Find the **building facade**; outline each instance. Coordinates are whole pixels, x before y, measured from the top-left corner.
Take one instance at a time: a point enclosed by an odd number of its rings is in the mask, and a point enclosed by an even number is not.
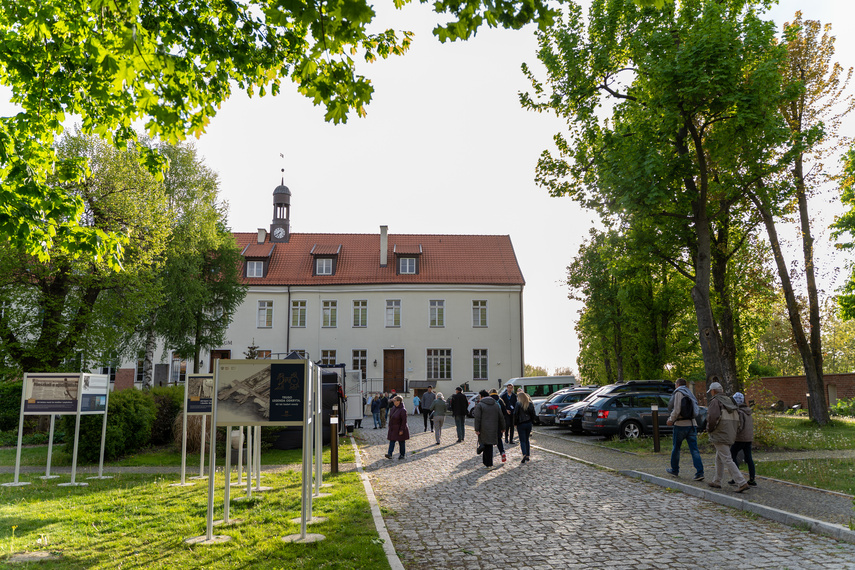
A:
[[[281,358],[295,350],[322,364],[345,364],[347,368],[361,370],[370,390],[419,393],[429,384],[449,395],[457,385],[467,385],[470,390],[498,387],[502,380],[523,375],[523,279],[509,235],[454,235],[390,234],[385,225],[375,234],[290,233],[290,190],[282,184],[273,191],[273,223],[253,233],[234,233],[243,258],[243,278],[249,292],[228,329],[226,342],[203,358],[204,370],[212,371],[215,358],[242,358],[250,346],[257,347],[259,357]],[[175,358],[169,364],[169,377],[172,382],[182,380],[184,363]]]

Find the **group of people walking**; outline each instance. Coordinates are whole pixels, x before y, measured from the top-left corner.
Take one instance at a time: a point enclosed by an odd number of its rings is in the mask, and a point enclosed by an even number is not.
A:
[[[514,427],[518,433],[523,465],[530,460],[530,438],[535,412],[530,397],[523,391],[515,391],[513,384],[508,384],[500,397],[496,390],[479,392],[480,398],[473,411],[475,422],[475,432],[478,438],[477,454],[481,454],[485,468],[493,469],[493,447],[497,446],[502,462],[508,461],[504,444],[514,445]],[[424,395],[414,397],[414,414],[422,413],[424,421],[424,433],[430,428],[435,434],[436,445],[440,445],[442,432],[447,412],[451,411],[455,424],[458,444],[465,440],[465,421],[468,414],[469,402],[461,387],[457,387],[454,394],[447,401],[441,392],[434,392],[430,385]],[[399,459],[406,458],[406,442],[410,437],[407,411],[400,396],[394,395],[390,399],[386,393],[375,395],[372,401],[372,410],[376,430],[386,426],[386,410],[388,409],[388,432],[389,448],[386,458],[392,459],[396,441],[399,445]]]
[[[742,493],[755,485],[755,466],[751,453],[753,437],[753,425],[752,410],[745,402],[744,395],[738,392],[731,397],[725,393],[721,384],[714,378],[708,389],[707,426],[710,442],[715,449],[715,472],[713,480],[707,484],[713,488],[721,488],[725,469],[732,479],[728,483],[736,486],[736,492]],[[674,476],[679,476],[679,461],[682,442],[687,442],[695,470],[694,481],[701,481],[705,478],[704,467],[697,444],[697,419],[699,406],[696,398],[687,387],[686,380],[681,378],[675,382],[676,387],[668,406],[670,414],[666,423],[673,427],[673,444],[671,456],[671,467],[665,471]],[[749,470],[749,480],[745,478],[735,463],[741,450]]]

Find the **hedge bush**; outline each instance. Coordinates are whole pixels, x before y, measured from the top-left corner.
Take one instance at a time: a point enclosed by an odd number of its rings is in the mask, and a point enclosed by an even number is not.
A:
[[[855,417],[855,398],[850,399],[841,399],[836,401],[835,404],[830,407],[830,413],[834,416],[840,416]]]
[[[152,394],[134,389],[128,389],[110,394],[107,415],[107,429],[105,445],[105,460],[112,460],[137,451],[148,445],[151,440],[152,428],[157,415],[157,410]],[[83,462],[97,462],[99,458],[103,417],[99,415],[85,415],[81,417],[80,432],[78,448],[78,459]],[[75,416],[66,415],[62,417],[64,431],[68,434],[64,449],[69,455],[73,453]]]
[[[17,430],[19,422],[20,414],[23,380],[18,381],[0,383],[0,431]]]
[[[174,440],[173,426],[182,409],[184,397],[184,386],[172,386],[170,387],[156,387],[151,389],[150,393],[156,406],[156,415],[151,434],[151,443],[155,445],[166,445]]]

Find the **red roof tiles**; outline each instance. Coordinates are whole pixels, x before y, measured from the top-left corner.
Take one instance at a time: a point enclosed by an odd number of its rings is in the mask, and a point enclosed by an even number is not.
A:
[[[265,278],[244,278],[245,284],[284,285],[352,284],[398,284],[402,283],[439,284],[525,285],[509,235],[422,235],[388,234],[387,266],[380,266],[380,234],[291,234],[289,242],[275,244]],[[339,251],[335,274],[330,276],[313,276],[313,247],[317,256],[319,250],[332,252]],[[421,245],[421,253],[418,274],[397,275],[395,251],[418,252]],[[254,252],[257,233],[234,233],[239,248]],[[274,244],[262,244],[268,247]]]

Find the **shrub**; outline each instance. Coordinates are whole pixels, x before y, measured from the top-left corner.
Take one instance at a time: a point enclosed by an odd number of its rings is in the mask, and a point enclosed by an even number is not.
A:
[[[6,382],[0,383],[0,431],[17,430],[19,422],[21,404],[23,381]]]
[[[840,416],[855,417],[855,398],[850,399],[841,399],[836,401],[830,408],[831,415],[836,416]]]
[[[151,443],[155,445],[164,445],[173,441],[175,432],[173,426],[176,420],[180,415],[182,409],[184,397],[184,386],[173,386],[171,387],[156,387],[151,389],[150,393],[156,406],[156,415],[151,434]],[[180,442],[180,423],[178,434]]]
[[[199,415],[190,415],[187,419],[187,453],[198,453],[201,448],[201,423],[204,418],[207,422],[205,438],[206,439],[205,446],[206,450],[210,449],[209,443],[211,424],[211,420],[210,415],[203,416]],[[174,420],[173,426],[174,442],[177,447],[181,447],[183,418],[180,413]]]
[[[112,460],[126,454],[132,453],[146,446],[151,440],[152,427],[156,417],[156,407],[151,394],[134,389],[128,389],[110,394],[107,415],[107,430],[105,444],[105,460]],[[78,452],[78,459],[84,462],[96,462],[99,458],[103,417],[99,414],[81,416]],[[63,418],[63,429],[68,435],[64,450],[70,455],[73,453],[75,421],[75,416],[66,414]]]
[[[781,438],[782,434],[780,429],[774,421],[772,414],[756,409],[752,413],[754,433],[754,445],[764,447],[776,447]]]

